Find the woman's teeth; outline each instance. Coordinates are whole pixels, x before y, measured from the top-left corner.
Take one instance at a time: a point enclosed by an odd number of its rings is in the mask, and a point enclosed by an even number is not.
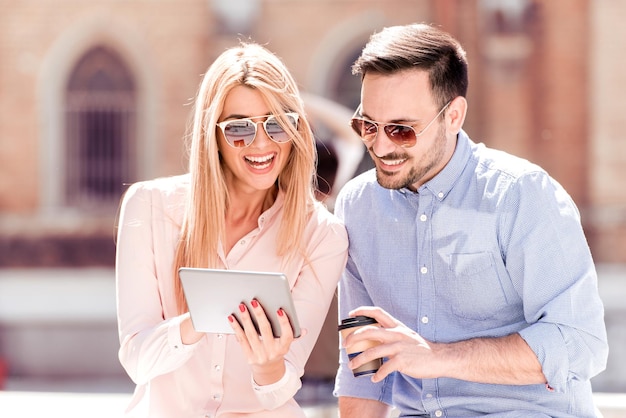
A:
[[[246,156],[245,159],[248,163],[250,165],[259,170],[264,169],[270,166],[275,156],[274,154],[270,154],[270,155],[259,157]]]

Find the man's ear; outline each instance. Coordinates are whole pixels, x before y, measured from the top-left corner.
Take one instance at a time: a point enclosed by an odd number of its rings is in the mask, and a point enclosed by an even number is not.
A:
[[[449,130],[455,134],[459,133],[463,126],[467,111],[467,99],[461,96],[457,96],[456,98],[451,101],[446,112],[446,116],[447,126]]]

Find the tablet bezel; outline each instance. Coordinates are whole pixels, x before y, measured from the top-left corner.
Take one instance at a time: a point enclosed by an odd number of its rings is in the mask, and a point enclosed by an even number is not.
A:
[[[258,300],[264,310],[272,328],[275,337],[280,337],[280,326],[277,313],[278,309],[282,308],[290,320],[295,338],[299,337],[301,333],[300,327],[289,285],[286,275],[278,272],[269,272],[182,267],[180,267],[179,275],[190,313],[193,326],[197,331],[212,333],[230,334],[234,333],[228,321],[228,315],[232,315],[241,323],[238,307],[240,303],[244,303],[249,311],[251,310],[250,301],[254,299]],[[254,314],[249,313],[258,332],[258,327]]]

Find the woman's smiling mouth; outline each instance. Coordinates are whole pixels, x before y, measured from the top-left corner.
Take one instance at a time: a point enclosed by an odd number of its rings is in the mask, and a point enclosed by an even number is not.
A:
[[[270,167],[274,160],[276,153],[272,153],[264,156],[244,156],[246,163],[256,170],[262,170]]]

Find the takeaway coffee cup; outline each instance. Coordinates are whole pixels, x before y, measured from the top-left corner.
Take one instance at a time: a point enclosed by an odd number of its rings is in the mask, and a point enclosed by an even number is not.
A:
[[[376,320],[370,317],[364,316],[355,316],[357,317],[343,319],[338,327],[342,340],[346,338],[355,331],[366,325],[370,325],[379,326]],[[382,364],[382,359],[378,358],[366,363],[355,369],[353,369],[353,375],[356,377],[374,374]],[[378,341],[365,340],[346,348],[346,350],[349,360],[360,354],[364,351],[379,344]]]

